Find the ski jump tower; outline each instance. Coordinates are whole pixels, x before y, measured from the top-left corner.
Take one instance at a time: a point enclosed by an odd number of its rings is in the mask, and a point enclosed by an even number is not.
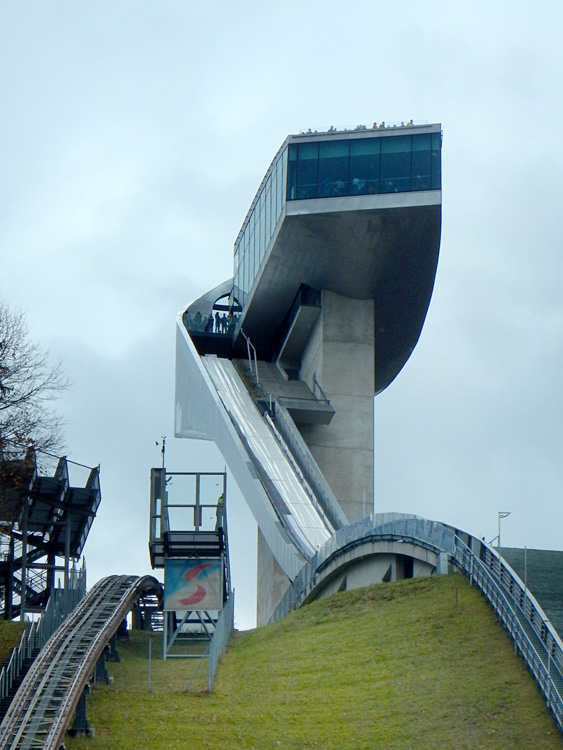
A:
[[[441,125],[437,125],[401,126],[290,135],[278,151],[259,188],[235,242],[233,276],[192,303],[177,316],[176,433],[178,437],[212,439],[219,447],[258,523],[258,623],[266,622],[286,589],[307,560],[338,529],[373,509],[374,445],[374,398],[398,375],[418,342],[431,297],[439,252],[441,221]]]

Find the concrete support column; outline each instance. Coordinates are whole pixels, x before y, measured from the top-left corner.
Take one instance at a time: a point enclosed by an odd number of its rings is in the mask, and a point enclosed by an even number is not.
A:
[[[83,691],[76,708],[76,712],[74,721],[69,733],[71,737],[82,736],[94,736],[94,731],[89,722],[87,716],[87,696],[90,691],[89,685],[86,685]]]
[[[300,378],[314,391],[316,378],[335,410],[335,415],[329,425],[300,425],[301,433],[349,521],[371,512],[373,508],[374,474],[374,421],[375,351],[374,300],[354,300],[323,289],[322,296],[322,311],[301,358]]]
[[[95,667],[94,674],[95,683],[111,684],[113,682],[113,678],[109,674],[107,670],[106,664],[106,660],[109,653],[109,648],[106,648],[101,655],[98,660]]]
[[[263,535],[258,528],[257,580],[257,626],[265,625],[289,587],[290,582],[271,552]]]

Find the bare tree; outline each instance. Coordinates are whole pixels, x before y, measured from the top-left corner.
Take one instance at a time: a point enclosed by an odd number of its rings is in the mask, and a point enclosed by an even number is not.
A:
[[[18,457],[29,447],[51,452],[59,452],[62,447],[62,419],[52,408],[53,401],[70,385],[63,372],[60,362],[54,365],[50,364],[48,353],[30,339],[25,315],[20,311],[13,312],[6,303],[0,301],[0,460]]]

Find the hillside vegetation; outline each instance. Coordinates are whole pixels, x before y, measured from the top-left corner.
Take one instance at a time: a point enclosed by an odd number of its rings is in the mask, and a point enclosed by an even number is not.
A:
[[[191,660],[160,660],[160,638],[153,634],[152,692],[148,693],[147,633],[137,633],[121,647],[122,663],[109,665],[115,680],[112,686],[98,686],[90,694],[88,712],[96,737],[67,739],[67,749],[177,750],[194,747],[232,748],[354,750],[429,748],[493,748],[497,750],[524,748],[548,750],[563,747],[563,741],[533,679],[513,651],[512,644],[480,594],[458,575],[401,581],[343,593],[300,609],[273,625],[235,634],[221,664],[213,694],[206,693],[197,675],[188,694],[185,689],[196,664]]]
[[[12,649],[18,645],[22,633],[26,626],[25,623],[7,621],[0,619],[0,666],[4,665],[8,660]]]

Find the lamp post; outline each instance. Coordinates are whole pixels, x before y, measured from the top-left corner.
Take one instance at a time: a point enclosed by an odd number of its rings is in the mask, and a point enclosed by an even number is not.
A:
[[[505,512],[499,511],[498,514],[498,528],[497,547],[501,548],[501,519],[508,517],[512,513],[510,512]]]

